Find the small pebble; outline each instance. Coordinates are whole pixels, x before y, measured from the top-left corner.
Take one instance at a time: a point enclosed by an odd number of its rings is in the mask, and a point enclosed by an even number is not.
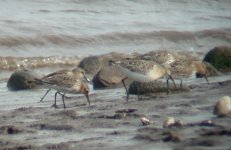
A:
[[[174,117],[168,117],[164,122],[163,126],[164,128],[174,125],[176,121],[175,121]]]
[[[181,127],[185,125],[186,124],[181,121],[182,120],[177,120],[173,117],[168,117],[164,122],[163,127],[165,128],[174,126],[179,127]]]
[[[143,125],[144,126],[154,123],[145,117],[143,117],[140,119]]]

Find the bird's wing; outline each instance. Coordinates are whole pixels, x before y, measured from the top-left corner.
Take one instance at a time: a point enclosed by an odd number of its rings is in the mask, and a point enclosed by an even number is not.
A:
[[[148,69],[151,69],[155,66],[153,65],[157,65],[153,62],[151,61],[144,61],[140,60],[134,61],[135,60],[131,61],[127,61],[123,63],[121,63],[121,66],[131,71],[131,72],[135,72],[143,74],[146,74]]]

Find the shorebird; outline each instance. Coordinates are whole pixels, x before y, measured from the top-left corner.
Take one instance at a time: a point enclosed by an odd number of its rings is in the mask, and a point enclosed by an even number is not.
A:
[[[196,78],[196,76],[204,77],[208,84],[209,84],[209,81],[207,77],[205,69],[205,65],[201,62],[195,61],[177,61],[170,65],[170,68],[172,75],[175,79],[179,79],[181,81],[180,86],[182,89],[182,78]],[[200,67],[204,66],[203,67],[203,68]]]
[[[129,92],[125,84],[125,80],[128,78],[135,80],[133,81],[144,82],[149,82],[154,81],[158,79],[166,76],[167,78],[167,95],[169,92],[169,83],[168,85],[169,79],[171,79],[175,87],[176,87],[175,83],[171,75],[171,73],[169,69],[153,61],[141,60],[127,60],[120,62],[115,62],[111,60],[109,63],[111,65],[115,65],[119,70],[125,77],[122,81],[124,87],[126,91],[126,99],[128,102],[129,96]]]
[[[63,75],[68,73],[67,72],[71,71],[70,70],[64,69],[62,70],[60,70],[53,73],[47,75],[42,78],[49,78],[50,76],[54,76],[58,74],[60,75],[63,74]],[[40,102],[42,102],[46,96],[51,90],[51,89],[50,87],[42,97],[40,100]],[[43,85],[42,82],[39,82],[39,84]],[[64,94],[59,93],[62,95]],[[83,73],[79,74],[82,75],[82,74]],[[81,70],[80,71],[81,73]]]
[[[54,73],[50,74],[39,79],[35,79],[37,82],[41,84],[45,87],[49,88],[49,89],[41,99],[40,101],[42,101],[47,94],[51,89],[57,90],[57,92],[55,94],[55,101],[53,105],[51,106],[57,108],[56,102],[57,94],[60,94],[62,97],[64,108],[66,108],[65,102],[65,94],[68,93],[76,94],[83,93],[86,97],[89,104],[90,106],[89,95],[88,97],[89,90],[87,82],[87,78],[86,78],[84,70],[83,70],[79,68],[76,68],[72,70],[64,70],[58,71]]]
[[[143,60],[150,60],[162,65],[168,65],[174,63],[178,58],[179,60],[179,56],[175,53],[166,51],[167,50],[163,50],[159,51],[152,51],[148,53],[144,54],[138,57],[141,58]]]

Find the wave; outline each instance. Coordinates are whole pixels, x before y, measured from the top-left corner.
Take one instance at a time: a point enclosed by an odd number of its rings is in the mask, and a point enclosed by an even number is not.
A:
[[[75,65],[79,64],[80,60],[78,57],[61,57],[54,56],[50,57],[0,57],[0,70],[13,70],[21,68],[36,68],[45,67],[62,66],[77,66]]]
[[[231,42],[231,28],[221,28],[219,29],[213,29],[191,32],[193,31],[172,31],[168,30],[164,31],[137,32],[115,32],[103,34],[94,35],[90,36],[82,36],[66,35],[60,34],[62,35],[48,35],[26,36],[8,36],[0,37],[0,46],[13,47],[15,47],[25,45],[40,46],[44,46],[50,44],[61,46],[62,45],[76,46],[81,45],[100,44],[116,42],[138,41],[145,40],[153,40],[153,42],[161,40],[166,40],[172,42],[186,41],[191,40],[207,38],[214,38],[228,42]]]

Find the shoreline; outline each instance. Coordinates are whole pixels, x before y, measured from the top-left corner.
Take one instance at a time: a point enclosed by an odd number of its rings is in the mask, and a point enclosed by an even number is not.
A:
[[[168,95],[164,93],[148,95],[143,101],[137,101],[137,96],[131,96],[130,102],[125,101],[125,92],[123,88],[104,90],[98,90],[91,93],[90,98],[93,106],[88,106],[84,96],[76,96],[69,99],[66,102],[68,108],[64,110],[60,104],[58,109],[50,108],[50,106],[53,102],[53,95],[51,94],[44,103],[40,104],[31,102],[31,106],[20,107],[12,110],[1,110],[0,118],[2,123],[0,127],[0,144],[2,148],[9,148],[16,149],[20,147],[35,149],[47,149],[51,147],[58,149],[71,149],[69,148],[79,149],[79,146],[84,149],[135,149],[139,148],[144,149],[149,149],[156,146],[156,149],[165,147],[167,149],[175,148],[181,145],[186,145],[187,148],[199,146],[203,149],[207,147],[206,145],[196,145],[189,141],[192,137],[189,135],[193,133],[193,137],[199,136],[203,142],[207,140],[211,142],[209,137],[200,137],[203,127],[197,127],[178,129],[166,129],[162,128],[163,123],[166,118],[171,116],[186,122],[194,122],[204,120],[220,120],[212,114],[214,103],[221,97],[225,95],[230,95],[231,84],[229,80],[220,81],[213,77],[215,82],[209,84],[203,83],[195,83],[192,90],[188,92],[172,93]],[[176,131],[181,134],[181,138],[180,142],[163,142],[158,134],[166,132],[166,130],[171,131]],[[212,144],[217,148],[221,145],[214,142],[218,141],[227,146],[231,146],[228,141],[231,137],[228,136],[224,138],[217,134],[215,140]],[[140,119],[142,116],[154,121],[154,124],[147,126],[142,126]],[[135,109],[136,111],[129,113],[124,113],[117,115],[116,111],[125,109]],[[229,116],[228,118],[223,118],[223,124],[227,124],[230,120]],[[41,89],[38,91],[29,91],[37,93],[31,95],[42,95]],[[157,132],[153,135],[145,132],[149,130]],[[205,128],[217,130],[219,129],[210,127]],[[222,82],[225,84],[218,84]],[[59,104],[62,102],[58,100]],[[146,135],[144,139],[143,134]]]

